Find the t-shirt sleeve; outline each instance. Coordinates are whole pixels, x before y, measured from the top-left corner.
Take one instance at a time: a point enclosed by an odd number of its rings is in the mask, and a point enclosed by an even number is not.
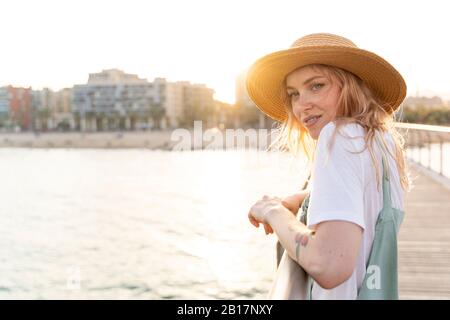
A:
[[[334,123],[329,123],[322,129],[317,142],[316,150],[313,168],[314,172],[312,178],[310,200],[308,211],[308,226],[316,225],[321,222],[333,220],[338,220],[351,222],[365,228],[364,213],[364,196],[363,167],[361,157],[362,153],[350,153],[361,151],[364,145],[357,141],[363,139],[350,139],[336,132],[335,139],[330,153],[329,144],[332,140],[333,133],[336,127]],[[350,131],[347,124],[342,132],[346,135],[353,136],[358,136]]]

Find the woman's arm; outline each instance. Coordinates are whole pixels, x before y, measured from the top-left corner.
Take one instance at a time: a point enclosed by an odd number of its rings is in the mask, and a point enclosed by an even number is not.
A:
[[[313,279],[322,287],[326,289],[334,288],[349,278],[353,272],[362,237],[362,228],[354,223],[343,221],[326,221],[318,224],[314,229],[310,229],[298,220],[286,208],[279,206],[267,212],[266,216],[266,220],[277,235],[280,242],[291,258],[298,262]]]
[[[289,196],[283,199],[282,202],[283,206],[284,206],[296,216],[301,205],[306,197],[310,192],[310,190],[308,189],[304,189],[304,190]]]
[[[310,190],[306,189],[304,189],[298,193],[285,197],[282,201],[283,206],[285,207],[295,215],[297,215],[298,212],[301,205],[306,197],[310,192]],[[272,234],[273,230],[269,223],[263,223],[264,228],[266,234]]]

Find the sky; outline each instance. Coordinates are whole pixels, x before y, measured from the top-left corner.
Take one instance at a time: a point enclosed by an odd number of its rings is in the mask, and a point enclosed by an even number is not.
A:
[[[215,90],[215,99],[234,104],[236,77],[247,69],[257,58],[274,51],[288,48],[296,39],[310,33],[321,32],[335,33],[351,40],[359,47],[376,53],[394,65],[406,80],[409,95],[439,96],[450,100],[450,3],[444,0],[410,1],[385,1],[271,0],[65,0],[2,0],[0,23],[0,85],[30,86],[34,89],[48,87],[55,90],[87,82],[89,73],[100,72],[104,69],[118,68],[151,81],[157,77],[164,77],[170,81],[188,81],[205,84]]]

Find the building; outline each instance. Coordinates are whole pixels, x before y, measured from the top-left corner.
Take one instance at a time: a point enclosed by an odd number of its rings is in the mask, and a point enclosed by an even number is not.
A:
[[[98,73],[89,73],[88,84],[95,85],[104,85],[125,84],[123,83],[130,84],[145,84],[149,82],[145,79],[140,79],[137,75],[133,74],[128,74],[118,69],[108,69]]]
[[[213,125],[213,113],[214,113],[216,104],[214,102],[214,90],[209,88],[202,84],[194,84],[186,83],[183,89],[184,113],[185,120],[192,123],[196,120],[201,120],[205,122],[203,127],[209,127]]]
[[[172,128],[179,127],[183,122],[185,115],[184,90],[185,86],[187,86],[189,82],[167,82],[164,80],[163,90],[165,93],[165,98],[163,103],[165,111],[165,118],[167,122],[167,126]]]
[[[166,111],[165,118],[169,127],[177,127],[181,126],[192,127],[195,120],[201,120],[206,122],[204,126],[212,125],[212,113],[214,112],[216,104],[214,100],[214,90],[203,84],[193,84],[187,81],[181,81],[177,82],[165,82],[165,96],[164,107]]]
[[[115,69],[111,69],[96,73],[90,74],[87,84],[83,85],[75,85],[73,89],[73,111],[76,116],[77,127],[83,131],[88,130],[94,131],[101,130],[117,129],[121,128],[126,129],[134,129],[148,122],[153,113],[153,108],[158,108],[161,104],[161,98],[159,94],[159,90],[145,79],[141,79],[137,75],[127,74],[120,70]]]
[[[237,121],[236,126],[266,128],[270,129],[274,125],[275,121],[266,115],[257,108],[255,104],[250,98],[247,92],[246,87],[246,72],[242,72],[238,77],[236,81],[236,106],[238,109],[238,117]]]
[[[10,86],[0,88],[0,117],[1,125],[4,126],[18,128],[25,130],[31,129],[32,123],[31,94],[31,88],[27,88]]]
[[[188,82],[169,82],[163,78],[157,78],[152,82],[140,78],[136,75],[128,74],[116,69],[112,69],[90,74],[87,84],[73,86],[73,110],[78,128],[82,130],[93,130],[126,129],[179,127],[181,125],[193,125],[193,121],[214,109],[213,90],[201,84],[192,84]]]
[[[108,69],[98,73],[91,73],[86,84],[76,85],[72,88],[67,88],[57,91],[46,88],[39,90],[31,90],[31,88],[16,88],[11,86],[0,88],[0,127],[11,127],[17,126],[23,129],[44,130],[73,130],[90,131],[123,129],[127,130],[159,128],[175,128],[181,126],[191,127],[195,120],[201,120],[205,122],[204,127],[216,125],[218,118],[215,114],[217,110],[217,104],[213,97],[215,91],[202,84],[192,84],[186,81],[170,82],[163,78],[155,78],[152,83],[133,74],[129,74],[117,69]]]
[[[8,87],[0,87],[0,116],[4,116],[9,117],[9,113],[10,107],[9,108],[10,103],[9,100],[9,96],[10,96]]]
[[[36,130],[44,130],[51,129],[54,127],[51,123],[51,110],[54,104],[54,98],[53,93],[49,88],[44,88],[41,90],[32,90],[31,95],[32,99],[33,119],[33,123]]]
[[[10,107],[9,106],[9,92],[8,87],[0,87],[0,128],[4,128],[10,126],[10,122],[9,111]]]
[[[32,104],[34,127],[37,130],[75,130],[75,124],[72,112],[72,88],[65,88],[58,91],[54,91],[48,88],[45,88],[41,90],[32,90]]]

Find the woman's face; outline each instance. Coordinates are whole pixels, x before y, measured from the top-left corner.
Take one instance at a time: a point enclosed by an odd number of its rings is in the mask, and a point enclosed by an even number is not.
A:
[[[317,140],[322,128],[336,117],[340,92],[340,88],[335,81],[331,82],[322,72],[314,70],[311,66],[305,66],[290,73],[286,78],[286,87],[287,91],[295,118],[308,130],[311,137]]]

